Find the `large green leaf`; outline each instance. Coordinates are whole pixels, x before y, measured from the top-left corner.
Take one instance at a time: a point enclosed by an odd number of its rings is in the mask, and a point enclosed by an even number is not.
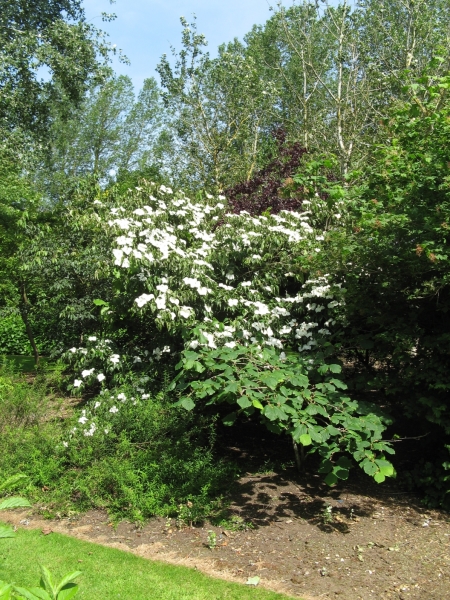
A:
[[[57,587],[56,592],[59,593],[64,587],[73,582],[73,580],[80,576],[83,573],[80,571],[75,571],[64,576]]]
[[[57,597],[57,600],[71,600],[78,592],[79,586],[74,583],[68,583],[59,593]]]
[[[28,500],[18,497],[11,497],[3,500],[0,504],[0,510],[5,510],[17,508],[22,507],[30,507],[31,505]]]
[[[7,582],[0,581],[0,600],[9,600],[11,597],[12,586],[11,585],[6,583]]]
[[[41,585],[44,584],[46,591],[50,594],[54,596],[56,595],[55,591],[55,586],[53,582],[52,576],[50,572],[45,566],[41,565],[40,564],[42,582]]]
[[[12,527],[8,526],[0,525],[0,539],[5,538],[10,538],[15,537],[15,533]]]
[[[299,439],[299,443],[304,446],[308,446],[312,444],[312,440],[310,435],[308,434],[302,434]]]
[[[17,483],[22,480],[27,479],[27,476],[23,474],[17,474],[15,475],[10,477],[1,483],[0,484],[0,490],[8,489],[15,485]]]

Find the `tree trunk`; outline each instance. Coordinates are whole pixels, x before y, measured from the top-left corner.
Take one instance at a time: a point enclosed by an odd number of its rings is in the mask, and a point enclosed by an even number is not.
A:
[[[28,313],[30,305],[26,294],[25,283],[21,281],[20,286],[20,314],[25,326],[27,335],[32,348],[34,357],[35,365],[38,366],[39,362],[39,353],[35,341],[31,326],[28,319]]]

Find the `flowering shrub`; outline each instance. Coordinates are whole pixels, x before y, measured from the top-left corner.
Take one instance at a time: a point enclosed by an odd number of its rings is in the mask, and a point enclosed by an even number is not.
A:
[[[120,409],[119,397],[108,390],[126,382],[135,386],[134,402],[145,398],[145,384],[154,385],[163,364],[175,365],[179,372],[169,389],[178,396],[178,403],[188,410],[206,403],[228,402],[234,410],[224,421],[230,423],[241,414],[247,415],[258,410],[262,420],[271,430],[290,433],[296,443],[320,453],[323,460],[320,468],[330,484],[347,477],[350,461],[342,456],[335,462],[334,456],[345,451],[379,482],[393,473],[393,468],[384,458],[384,452],[393,452],[381,438],[383,423],[375,414],[362,415],[357,403],[344,396],[345,385],[337,376],[341,369],[334,358],[333,338],[342,316],[343,292],[339,285],[332,285],[327,275],[309,276],[315,255],[322,251],[325,232],[314,230],[310,223],[311,211],[281,211],[277,214],[255,217],[244,211],[239,214],[228,214],[223,197],[192,201],[181,192],[174,193],[169,187],[152,185],[136,189],[136,208],[130,211],[121,206],[110,209],[108,225],[117,235],[113,253],[115,270],[115,297],[110,303],[100,300],[107,330],[126,329],[120,346],[115,351],[111,342],[90,337],[90,348],[73,348],[67,353],[81,372],[72,386],[78,388],[95,385],[112,404],[108,410],[113,418]],[[85,414],[80,419],[82,435],[95,435],[97,425]],[[107,208],[97,204],[96,210],[106,217]]]

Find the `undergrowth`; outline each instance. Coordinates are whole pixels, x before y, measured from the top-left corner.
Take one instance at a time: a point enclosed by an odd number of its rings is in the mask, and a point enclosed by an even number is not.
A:
[[[228,459],[220,459],[215,454],[215,416],[200,418],[188,415],[181,409],[173,408],[165,398],[157,397],[135,405],[131,403],[122,409],[121,416],[107,432],[93,437],[71,437],[70,433],[76,426],[82,407],[73,407],[73,399],[63,399],[58,391],[58,374],[47,369],[33,377],[17,374],[10,363],[2,362],[0,368],[0,476],[6,477],[16,473],[27,474],[29,483],[24,493],[47,517],[66,516],[93,508],[104,508],[115,521],[124,518],[139,521],[155,515],[172,516],[185,523],[198,522],[221,512],[223,508],[221,499],[237,475],[237,465]]]

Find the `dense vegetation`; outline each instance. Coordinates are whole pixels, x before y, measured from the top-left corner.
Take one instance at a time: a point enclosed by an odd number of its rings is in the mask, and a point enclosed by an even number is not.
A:
[[[306,0],[276,11],[267,24],[220,48],[216,59],[204,52],[205,38],[182,18],[182,48],[171,63],[164,55],[157,69],[161,84],[149,77],[136,95],[129,78],[115,75],[108,66],[108,47],[100,33],[86,24],[78,1],[43,2],[38,12],[13,5],[0,18],[0,291],[0,354],[34,355],[38,370],[33,383],[20,377],[5,360],[0,373],[0,475],[28,474],[30,497],[40,498],[44,488],[50,514],[97,505],[138,520],[156,514],[176,514],[184,523],[220,512],[220,498],[240,469],[221,450],[222,424],[252,423],[291,440],[298,468],[319,471],[330,486],[348,478],[351,467],[358,466],[378,483],[397,474],[430,504],[448,507],[450,484],[449,320],[450,136],[450,3],[446,0],[365,0],[352,7],[345,1],[334,7]],[[65,394],[81,397],[74,414],[59,419],[57,397]],[[394,441],[416,437],[410,463],[396,460]],[[39,81],[35,68],[46,64],[51,71],[51,80]],[[50,362],[38,366],[41,354]]]

